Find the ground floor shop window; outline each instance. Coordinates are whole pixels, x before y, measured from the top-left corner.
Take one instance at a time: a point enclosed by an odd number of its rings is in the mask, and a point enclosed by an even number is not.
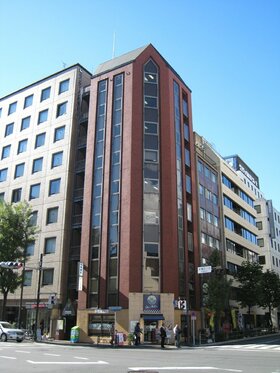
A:
[[[115,315],[113,314],[90,314],[89,316],[88,329],[88,335],[91,336],[111,336],[114,330],[115,319]]]

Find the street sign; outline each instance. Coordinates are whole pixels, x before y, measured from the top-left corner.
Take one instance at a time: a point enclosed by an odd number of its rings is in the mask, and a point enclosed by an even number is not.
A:
[[[51,294],[49,297],[48,301],[48,305],[51,306],[56,305],[57,303],[57,298],[55,294]]]
[[[212,271],[212,266],[202,266],[197,268],[198,270],[198,274],[211,273]]]
[[[178,309],[183,310],[187,310],[187,301],[185,300],[178,300]]]

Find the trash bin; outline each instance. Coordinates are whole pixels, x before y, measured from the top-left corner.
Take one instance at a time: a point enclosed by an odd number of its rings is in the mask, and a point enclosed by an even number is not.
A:
[[[80,330],[79,326],[75,326],[71,328],[70,341],[71,343],[75,343],[79,342]]]

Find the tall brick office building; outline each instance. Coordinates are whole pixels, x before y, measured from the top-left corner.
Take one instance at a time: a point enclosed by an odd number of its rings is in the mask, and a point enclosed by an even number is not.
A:
[[[199,309],[199,287],[195,269],[199,264],[199,254],[197,238],[197,196],[191,102],[191,91],[174,70],[151,44],[104,63],[98,67],[91,81],[87,143],[80,263],[84,263],[80,273],[80,283],[78,299],[77,324],[81,327],[81,339],[86,340],[109,336],[112,323],[119,331],[130,332],[135,322],[139,320],[144,332],[143,338],[149,341],[155,328],[159,327],[163,320],[169,325],[179,322],[183,325],[186,321],[185,311],[174,309],[174,300],[186,298],[189,309]]]

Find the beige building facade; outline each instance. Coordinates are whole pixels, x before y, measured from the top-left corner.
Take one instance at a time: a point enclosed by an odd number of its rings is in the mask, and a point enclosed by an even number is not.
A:
[[[54,332],[56,328],[51,318],[57,319],[67,297],[68,250],[71,233],[71,225],[73,178],[73,166],[75,153],[72,148],[76,143],[78,116],[82,89],[90,84],[91,74],[79,65],[74,65],[0,99],[0,198],[8,202],[27,201],[33,208],[33,223],[39,227],[39,233],[35,241],[26,248],[26,263],[22,303],[23,325],[30,329],[35,317],[39,276],[38,265],[41,253],[43,256],[43,268],[41,273],[39,317],[46,331]],[[7,315],[8,321],[16,321],[20,302],[20,288],[15,293],[8,296]],[[55,300],[55,305],[51,306],[49,301],[51,294]]]

